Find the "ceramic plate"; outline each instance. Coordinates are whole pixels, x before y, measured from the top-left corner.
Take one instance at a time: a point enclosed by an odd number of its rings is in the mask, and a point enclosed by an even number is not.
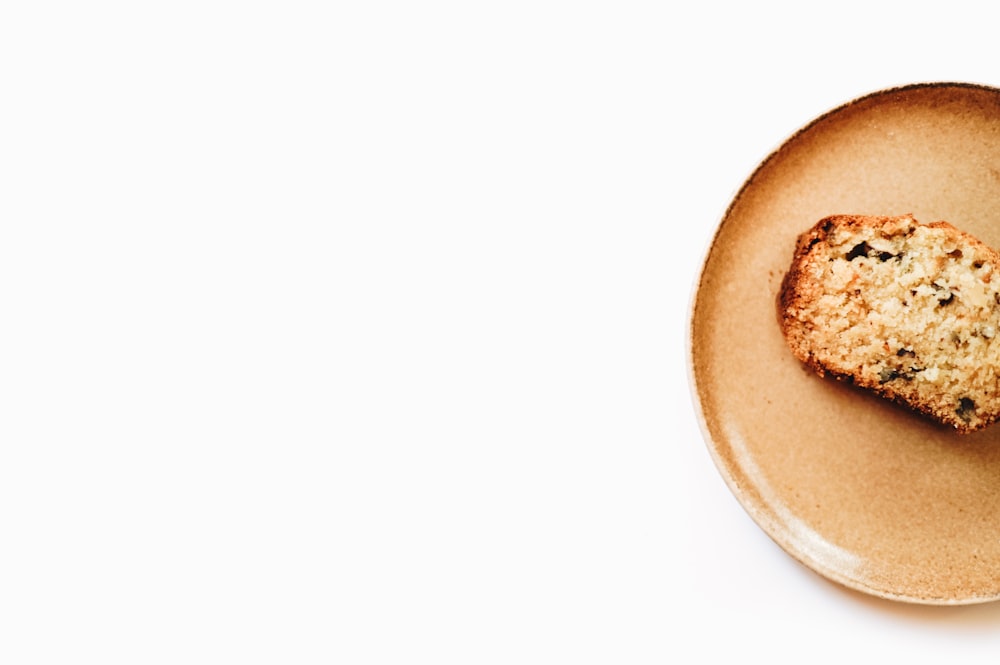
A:
[[[821,574],[843,585],[885,598],[928,604],[962,604],[1000,599],[1000,424],[971,435],[959,435],[887,402],[804,369],[787,348],[778,328],[775,301],[783,274],[790,263],[796,236],[831,214],[888,215],[911,213],[921,222],[945,220],[1000,249],[1000,90],[965,84],[924,84],[878,92],[855,100],[820,117],[794,135],[758,167],[730,205],[711,244],[696,288],[691,311],[690,358],[693,387],[709,449],[726,482],[753,519],[788,553]]]

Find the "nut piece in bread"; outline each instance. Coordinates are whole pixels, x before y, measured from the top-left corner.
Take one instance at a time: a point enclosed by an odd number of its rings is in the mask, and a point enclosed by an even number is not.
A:
[[[891,399],[962,433],[980,430],[1000,417],[1000,253],[946,222],[922,224],[909,215],[888,217],[838,215],[825,218],[799,237],[789,271],[784,278],[778,300],[779,322],[794,356],[821,375],[831,375]]]

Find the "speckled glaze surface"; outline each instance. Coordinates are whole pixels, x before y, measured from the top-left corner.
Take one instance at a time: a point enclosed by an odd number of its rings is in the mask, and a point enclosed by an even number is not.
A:
[[[888,402],[808,371],[790,354],[777,325],[775,299],[798,236],[823,217],[835,214],[882,215],[912,214],[923,223],[942,219],[1000,249],[1000,89],[936,82],[873,93],[827,113],[795,134],[756,169],[728,208],[706,256],[692,302],[689,357],[693,390],[709,449],[727,484],[753,519],[790,555],[835,582],[884,598],[927,604],[966,604],[1000,599],[1000,424],[971,435],[959,435]]]

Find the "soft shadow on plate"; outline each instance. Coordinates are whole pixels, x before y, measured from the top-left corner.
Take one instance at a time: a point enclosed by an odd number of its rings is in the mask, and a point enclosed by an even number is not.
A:
[[[754,172],[727,210],[708,251],[692,300],[689,356],[692,387],[708,447],[727,484],[755,522],[790,555],[832,581],[880,598],[930,605],[980,604],[1000,597],[1000,424],[973,435],[961,436],[886,402],[806,371],[789,353],[776,322],[775,297],[798,235],[831,214],[892,215],[911,213],[922,223],[945,219],[997,248],[1000,242],[1000,128],[1000,90],[980,86],[942,83],[917,85],[874,93],[827,113],[796,133]],[[995,617],[1000,610],[984,609],[983,616]]]

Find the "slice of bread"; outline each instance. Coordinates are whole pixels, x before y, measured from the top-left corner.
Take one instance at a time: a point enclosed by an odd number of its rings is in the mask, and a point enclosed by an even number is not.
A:
[[[1000,419],[1000,254],[975,238],[945,222],[921,224],[911,216],[882,217],[841,215],[825,218],[799,237],[792,262],[778,296],[778,313],[782,330],[793,355],[820,374],[834,376],[896,401],[962,433],[974,432]]]

